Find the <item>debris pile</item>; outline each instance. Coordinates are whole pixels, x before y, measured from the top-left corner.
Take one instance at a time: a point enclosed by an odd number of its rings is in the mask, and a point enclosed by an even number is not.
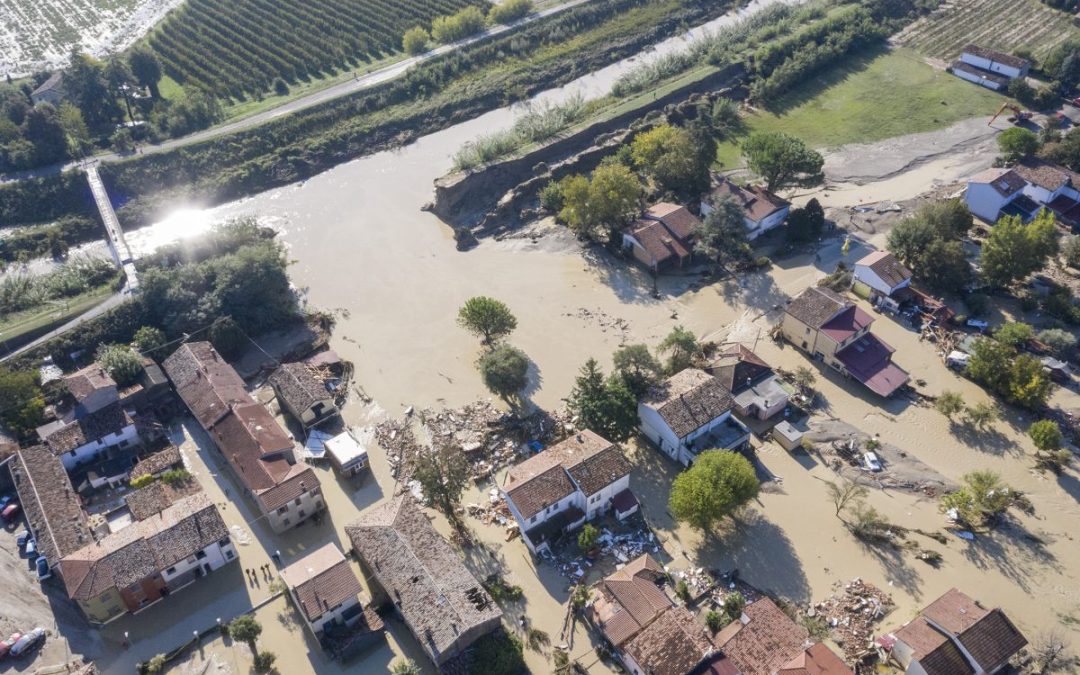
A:
[[[814,605],[806,612],[809,617],[822,616],[832,632],[833,639],[843,650],[848,661],[858,661],[873,649],[874,624],[884,617],[892,608],[893,602],[890,596],[876,587],[857,578],[844,586],[843,592],[836,594],[824,601]]]
[[[628,532],[616,534],[606,527],[601,529],[601,533],[597,540],[599,555],[594,559],[582,555],[577,545],[576,532],[564,537],[553,549],[553,553],[545,556],[563,576],[576,582],[584,576],[586,570],[594,565],[603,563],[606,556],[612,564],[624,564],[646,553],[659,554],[661,547],[654,534],[642,525]]]
[[[486,524],[497,524],[503,527],[506,533],[506,542],[521,534],[519,528],[498,488],[491,488],[488,492],[487,504],[471,503],[465,506],[463,511],[472,517],[477,519]]]
[[[397,481],[399,485],[405,485],[411,480],[416,464],[416,459],[422,449],[413,432],[411,415],[407,414],[404,418],[387,420],[376,425],[374,435],[377,442],[386,452],[391,469],[391,474]]]

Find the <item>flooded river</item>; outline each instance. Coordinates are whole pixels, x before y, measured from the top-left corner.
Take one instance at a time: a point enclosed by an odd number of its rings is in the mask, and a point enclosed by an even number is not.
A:
[[[405,408],[463,404],[487,394],[474,367],[480,352],[479,342],[456,325],[457,308],[469,297],[484,293],[506,301],[520,322],[510,341],[527,353],[533,362],[530,400],[554,408],[568,394],[579,367],[591,356],[609,369],[612,350],[625,343],[655,343],[679,323],[712,340],[733,336],[753,347],[771,364],[789,369],[808,363],[796,350],[779,348],[765,337],[777,306],[830,271],[842,257],[838,240],[827,244],[820,254],[779,261],[767,272],[709,286],[687,277],[661,280],[655,298],[651,279],[582,246],[562,233],[486,242],[466,254],[456,251],[450,228],[419,208],[432,197],[432,181],[451,167],[451,155],[468,139],[511,125],[516,109],[494,111],[401,148],[352,161],[304,182],[210,210],[179,212],[163,223],[128,234],[128,242],[138,254],[231,217],[254,215],[279,230],[294,262],[289,273],[313,305],[338,313],[332,347],[356,365],[356,381],[378,404],[367,409],[353,404],[344,410],[348,423],[362,426],[381,414],[399,415]],[[821,371],[818,377],[828,416],[839,418],[913,454],[952,481],[973,468],[992,468],[1032,498],[1037,515],[1020,519],[1017,527],[970,544],[955,538],[945,545],[919,541],[943,553],[943,565],[936,570],[901,552],[886,555],[858,544],[834,515],[823,485],[835,475],[819,462],[795,458],[769,443],[758,449],[759,460],[779,480],[730,531],[706,539],[669,521],[664,497],[675,470],[648,447],[628,447],[636,467],[632,485],[677,567],[694,558],[703,567],[739,568],[745,580],[802,602],[826,598],[835,586],[858,575],[890,591],[899,605],[886,624],[896,626],[951,586],[961,587],[989,604],[1003,606],[1030,638],[1058,624],[1080,624],[1080,547],[1072,534],[1080,516],[1080,481],[1074,468],[1057,480],[1032,474],[1025,420],[1013,414],[985,437],[961,434],[932,409],[896,402],[883,404],[848,382]],[[549,566],[537,571],[521,542],[503,543],[500,530],[472,522],[472,526],[501,557],[509,579],[524,586],[529,618],[558,644],[566,585]],[[927,394],[955,389],[970,403],[988,399],[983,391],[945,369],[933,346],[884,316],[874,328],[897,349],[896,361],[924,381]],[[342,541],[341,530],[364,508],[393,489],[386,458],[374,452],[372,481],[358,494],[326,474],[323,479],[334,523],[325,535]],[[935,501],[892,491],[874,490],[869,501],[890,519],[906,527],[936,530],[944,524]],[[337,672],[306,650],[290,650],[284,641],[297,630],[284,621],[266,630],[284,673]],[[591,97],[607,91],[616,77],[636,64],[627,60],[536,98],[554,102],[579,92]],[[529,651],[527,658],[534,673],[551,670],[545,658]],[[664,42],[655,53],[684,47],[686,35]],[[1076,394],[1062,390],[1057,402],[1080,408]],[[307,546],[281,546],[287,563]],[[380,672],[391,657],[382,653],[367,670]],[[575,658],[590,652],[580,633]],[[482,487],[465,500],[483,499]],[[866,251],[855,245],[851,259]]]

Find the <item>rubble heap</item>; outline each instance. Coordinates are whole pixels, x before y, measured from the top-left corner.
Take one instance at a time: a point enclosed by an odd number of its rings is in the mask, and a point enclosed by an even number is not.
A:
[[[876,587],[857,578],[849,583],[845,584],[842,593],[836,593],[829,598],[812,606],[807,612],[809,617],[820,616],[824,619],[832,632],[832,638],[843,650],[848,662],[860,662],[873,648],[874,625],[890,611],[894,604],[890,596]]]

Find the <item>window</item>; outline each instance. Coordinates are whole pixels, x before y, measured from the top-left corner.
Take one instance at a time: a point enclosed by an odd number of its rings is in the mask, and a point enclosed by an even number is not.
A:
[[[290,520],[289,518],[284,518],[282,521],[283,525],[289,525],[291,521]]]
[[[234,554],[232,550],[231,549],[225,551],[225,556],[227,560],[231,560],[234,558]]]
[[[321,489],[320,485],[315,487],[308,492],[312,495],[317,495],[321,493]]]
[[[176,567],[171,567],[166,570],[166,574],[174,574],[176,571]]]
[[[294,502],[296,504],[294,505],[300,506],[301,504],[301,498],[296,498]]]
[[[810,334],[811,330],[808,326],[805,330],[805,334],[808,335]]]
[[[539,516],[534,515],[530,520],[531,523],[535,523],[537,521],[537,517]]]
[[[208,556],[207,555],[204,550],[203,551],[199,551],[196,555],[197,560],[198,559],[204,559]]]
[[[283,506],[278,509],[277,510],[278,515],[286,513],[288,509],[288,505],[284,506]]]
[[[316,510],[320,510],[324,508],[323,503],[320,501],[316,501],[315,504],[315,508]]]
[[[219,540],[218,544],[221,546],[225,546],[229,545],[230,541],[229,537],[226,537],[220,540]]]
[[[307,516],[306,515],[305,511],[302,509],[301,509],[298,514],[300,519],[302,519]]]

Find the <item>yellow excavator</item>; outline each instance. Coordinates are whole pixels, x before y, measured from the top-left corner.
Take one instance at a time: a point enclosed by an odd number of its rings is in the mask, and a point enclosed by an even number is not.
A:
[[[1015,114],[1007,119],[1014,124],[1019,124],[1031,120],[1033,113],[1029,111],[1022,111],[1019,107],[1007,102],[1002,104],[998,110],[988,123],[988,126],[992,125],[995,120],[1007,109]]]

